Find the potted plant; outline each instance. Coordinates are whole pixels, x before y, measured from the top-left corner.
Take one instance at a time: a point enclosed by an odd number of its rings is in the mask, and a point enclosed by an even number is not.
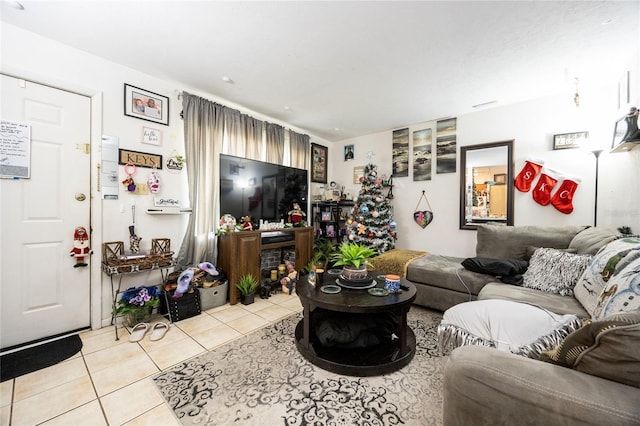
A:
[[[336,251],[336,244],[332,240],[323,238],[319,238],[314,241],[314,255],[313,259],[317,267],[325,269],[325,270],[329,268],[329,263]]]
[[[241,294],[241,303],[245,305],[253,304],[254,300],[254,293],[257,288],[259,284],[258,280],[251,274],[246,274],[241,277],[236,284],[236,287],[240,290]]]
[[[347,280],[361,280],[367,278],[367,266],[372,266],[368,259],[375,256],[378,252],[361,244],[355,243],[347,243],[345,242],[340,245],[337,252],[331,257],[335,261],[334,266],[343,266],[342,277]]]
[[[159,292],[156,286],[145,287],[140,285],[139,287],[132,287],[123,292],[122,295],[115,308],[116,315],[121,315],[125,316],[125,325],[132,327],[141,322],[145,322],[150,315],[153,307],[158,306],[159,302]]]

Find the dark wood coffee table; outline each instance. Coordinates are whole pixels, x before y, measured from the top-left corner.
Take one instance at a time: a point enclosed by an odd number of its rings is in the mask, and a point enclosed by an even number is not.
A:
[[[416,341],[414,333],[407,324],[407,314],[416,296],[416,287],[407,280],[401,279],[401,285],[409,289],[397,293],[384,296],[370,295],[367,289],[355,289],[341,288],[340,293],[328,294],[321,291],[322,286],[336,283],[337,276],[325,272],[315,287],[308,284],[307,277],[301,278],[296,285],[296,291],[303,306],[303,319],[298,323],[295,331],[296,345],[299,352],[312,363],[324,369],[335,373],[356,376],[367,376],[380,375],[395,371],[407,365],[415,354]],[[327,312],[348,313],[350,318],[357,320],[359,316],[375,314],[390,315],[395,319],[397,340],[364,348],[350,348],[322,345],[314,332],[315,320],[321,316],[327,318]],[[384,289],[384,280],[376,278],[376,287]],[[371,271],[369,276],[376,277],[384,273]]]

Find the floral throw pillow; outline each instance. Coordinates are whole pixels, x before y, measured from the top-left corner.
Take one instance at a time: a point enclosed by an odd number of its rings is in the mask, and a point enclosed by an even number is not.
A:
[[[526,287],[546,292],[558,294],[565,296],[573,296],[573,290],[576,284],[591,261],[592,256],[588,255],[579,255],[552,248],[539,248],[535,250],[529,262],[529,266],[523,277],[523,287]]]
[[[576,298],[591,315],[594,320],[619,311],[628,311],[640,305],[640,238],[629,237],[616,240],[606,245],[600,249],[582,275],[574,290]]]

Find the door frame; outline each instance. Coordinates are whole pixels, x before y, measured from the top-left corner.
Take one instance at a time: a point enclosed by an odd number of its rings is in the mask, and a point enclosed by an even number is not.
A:
[[[93,252],[90,264],[90,325],[92,330],[98,329],[110,324],[111,314],[103,321],[103,302],[102,287],[101,249],[102,233],[102,202],[101,193],[98,187],[99,182],[96,178],[100,170],[98,166],[101,162],[102,123],[101,119],[102,115],[103,92],[99,89],[83,87],[68,81],[57,80],[53,81],[50,77],[30,71],[18,69],[6,69],[2,68],[0,73],[17,79],[21,79],[42,85],[88,97],[90,101],[90,168],[89,172],[90,192],[90,215],[91,239],[90,246]]]

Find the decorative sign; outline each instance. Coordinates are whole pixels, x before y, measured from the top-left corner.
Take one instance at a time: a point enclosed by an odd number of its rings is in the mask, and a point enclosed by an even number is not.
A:
[[[162,155],[158,155],[154,154],[139,152],[121,149],[119,149],[119,164],[123,165],[128,164],[133,164],[139,167],[152,168],[162,169]]]
[[[181,202],[177,199],[167,198],[162,198],[154,197],[154,206],[159,207],[179,207]]]
[[[30,178],[30,148],[31,144],[30,133],[30,125],[2,120],[0,123],[0,177],[13,179],[18,178]]]
[[[173,151],[170,157],[166,160],[166,165],[169,170],[173,170],[180,171],[184,168],[185,160],[184,156],[179,155],[176,151]]]
[[[142,127],[142,143],[159,146],[161,145],[161,138],[162,134],[160,130],[155,129],[147,127]]]
[[[573,148],[579,148],[584,145],[588,138],[588,132],[584,131],[585,132],[568,133],[562,134],[558,134],[554,135],[553,144],[553,149],[555,150]]]

